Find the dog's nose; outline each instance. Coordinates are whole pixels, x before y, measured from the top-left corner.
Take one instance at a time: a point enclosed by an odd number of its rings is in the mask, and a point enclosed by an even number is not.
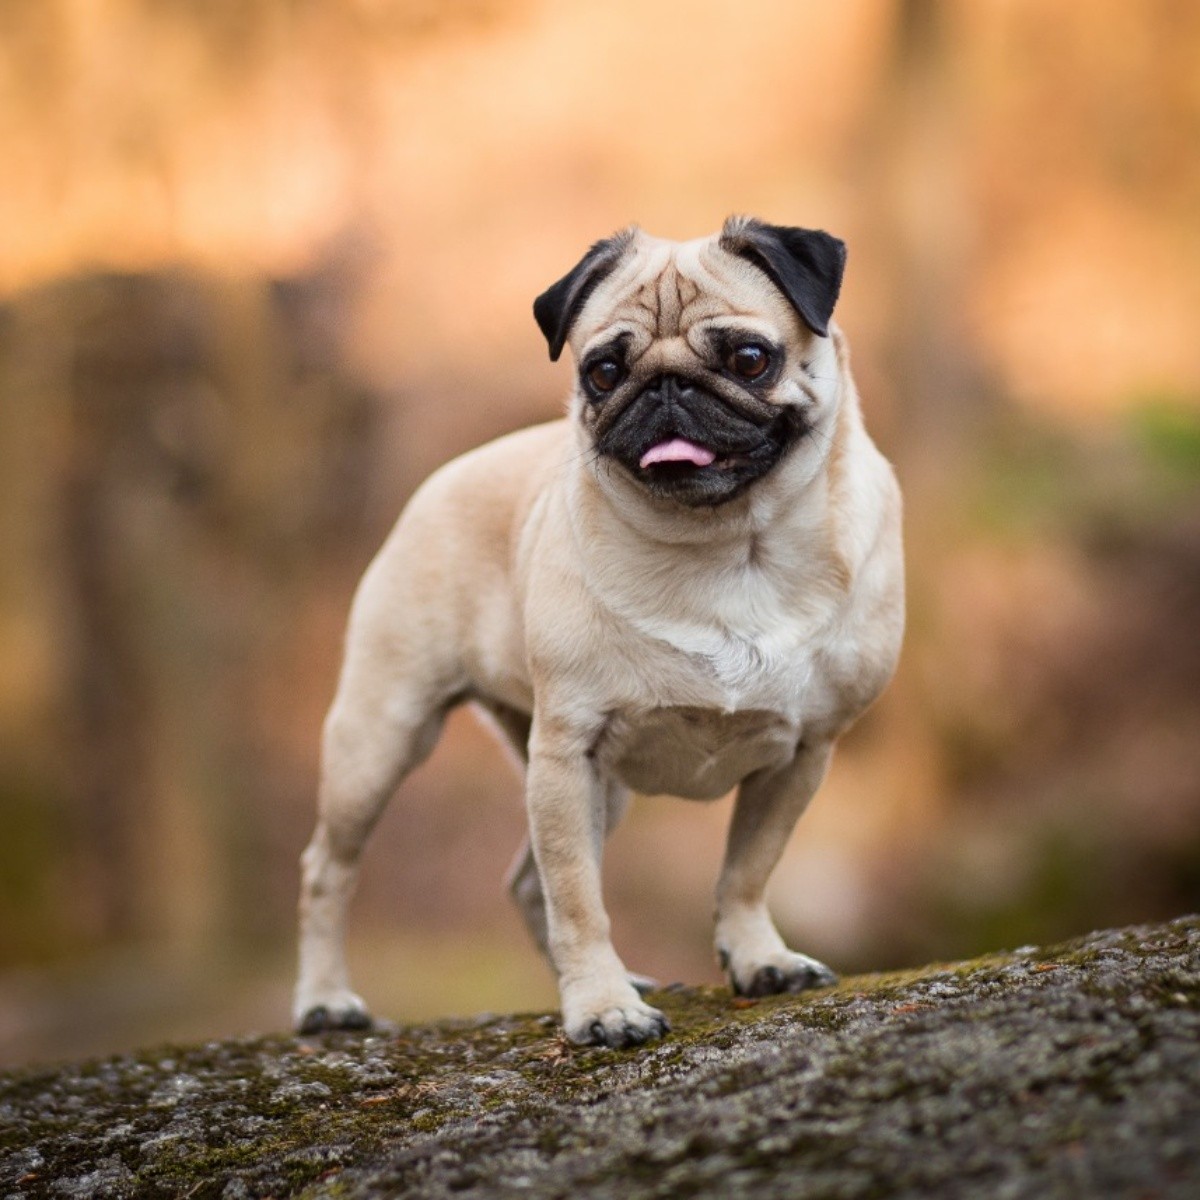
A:
[[[690,397],[696,391],[693,383],[684,377],[674,374],[663,374],[653,378],[645,390],[648,395],[657,395],[661,402],[668,405],[678,403]]]

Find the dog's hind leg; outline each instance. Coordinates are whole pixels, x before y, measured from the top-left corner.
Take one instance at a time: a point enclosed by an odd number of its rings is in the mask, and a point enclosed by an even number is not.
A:
[[[360,857],[366,840],[400,781],[427,756],[437,739],[448,704],[444,689],[432,687],[429,664],[410,660],[407,671],[382,668],[379,656],[351,642],[336,698],[325,724],[322,742],[317,826],[302,859],[302,881],[299,911],[299,971],[292,1012],[297,1030],[304,1033],[369,1027],[371,1022],[364,1003],[350,988],[344,945],[347,910],[357,879]],[[425,687],[413,686],[414,677],[425,681]]]
[[[541,953],[549,960],[547,920],[540,879],[528,836],[527,835],[513,860],[505,879],[506,885],[530,934]],[[528,763],[528,748],[532,719],[530,715],[507,705],[480,700],[480,707],[485,710],[505,744],[513,751],[521,766],[526,767]]]
[[[529,838],[526,836],[509,869],[506,879],[506,885],[531,936],[542,955],[549,960],[548,931],[545,904],[541,883]]]

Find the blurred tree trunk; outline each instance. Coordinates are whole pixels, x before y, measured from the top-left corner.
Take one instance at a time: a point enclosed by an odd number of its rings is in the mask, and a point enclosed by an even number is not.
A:
[[[67,684],[74,699],[69,750],[80,819],[76,832],[82,843],[80,859],[86,878],[76,882],[90,899],[86,918],[91,932],[103,938],[117,938],[143,932],[144,916],[140,884],[144,875],[138,831],[145,831],[150,793],[145,742],[150,713],[145,681],[123,603],[112,550],[120,535],[112,528],[111,509],[102,473],[96,465],[97,437],[84,420],[76,430],[74,450],[62,491],[62,547],[66,590],[71,596],[74,625]]]
[[[919,504],[946,474],[948,465],[977,438],[990,401],[968,323],[974,226],[968,182],[969,113],[963,108],[967,93],[955,80],[954,7],[943,0],[897,0],[890,50],[879,82],[864,153],[868,213],[865,224],[879,240],[870,250],[872,267],[884,274],[886,294],[881,355],[893,393],[895,436],[907,493]]]
[[[879,372],[874,383],[887,398],[883,420],[875,428],[886,451],[895,462],[905,498],[907,537],[906,556],[911,611],[929,611],[928,590],[945,570],[940,557],[947,525],[957,519],[957,510],[945,501],[958,490],[969,455],[982,435],[992,401],[968,324],[974,229],[969,182],[970,113],[963,108],[967,94],[955,76],[955,10],[946,0],[894,0],[889,40],[857,153],[857,178],[863,194],[862,246],[852,253],[877,279],[867,293],[878,307],[871,320]],[[905,765],[879,789],[888,799],[889,841],[900,851],[913,843],[913,831],[937,823],[949,792],[944,775],[945,766],[924,726],[927,703],[919,670],[913,671],[911,647],[888,694],[868,722],[885,746],[877,761]]]
[[[71,278],[13,301],[0,328],[0,378],[8,384],[18,440],[0,447],[0,467],[15,454],[42,461],[12,463],[3,488],[23,529],[1,579],[5,645],[43,644],[45,712],[29,716],[30,728],[53,725],[41,752],[44,788],[62,797],[55,860],[37,868],[51,882],[67,942],[154,937],[185,953],[219,937],[254,938],[292,908],[298,820],[311,821],[310,786],[278,735],[299,719],[281,680],[293,675],[305,606],[347,557],[356,575],[366,557],[345,535],[363,527],[376,445],[376,399],[347,379],[339,364],[340,340],[360,261],[344,251],[304,275],[282,280],[205,278],[180,272]],[[28,704],[38,685],[8,687],[11,705]],[[41,588],[25,586],[30,567],[41,576]],[[35,762],[39,751],[21,746],[25,761]],[[303,742],[315,754],[316,729]]]
[[[63,315],[70,320],[70,363],[66,383],[65,475],[61,492],[61,564],[68,631],[67,690],[71,758],[84,888],[92,910],[83,915],[90,932],[108,940],[159,934],[191,941],[211,927],[224,891],[220,854],[213,844],[213,822],[186,778],[188,763],[170,752],[181,741],[172,726],[181,707],[196,734],[203,732],[209,682],[187,669],[179,648],[198,638],[185,612],[172,611],[170,593],[178,588],[177,567],[191,540],[188,510],[163,496],[165,476],[154,447],[171,404],[184,402],[187,378],[204,356],[204,331],[197,288],[134,277],[102,277],[63,285]]]

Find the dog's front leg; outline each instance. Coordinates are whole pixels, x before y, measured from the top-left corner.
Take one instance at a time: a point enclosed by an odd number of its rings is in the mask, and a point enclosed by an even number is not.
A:
[[[801,746],[792,762],[781,770],[758,773],[746,779],[739,788],[717,893],[716,949],[735,992],[743,995],[760,996],[835,984],[836,974],[813,958],[791,951],[782,940],[767,910],[764,891],[801,814],[823,779],[834,747],[831,740],[811,746]]]
[[[612,944],[609,919],[602,903],[600,864],[606,821],[605,789],[584,740],[558,724],[535,717],[527,781],[527,803],[531,841],[545,897],[549,949],[557,972],[566,1034],[572,1041],[618,1047],[633,1046],[661,1036],[670,1028],[662,1013],[642,1002]]]

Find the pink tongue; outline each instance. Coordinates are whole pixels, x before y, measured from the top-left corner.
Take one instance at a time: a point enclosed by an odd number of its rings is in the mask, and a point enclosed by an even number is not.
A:
[[[639,467],[643,469],[653,464],[663,462],[687,462],[699,467],[710,465],[716,457],[712,451],[682,438],[675,438],[657,444],[648,449],[640,460]]]

